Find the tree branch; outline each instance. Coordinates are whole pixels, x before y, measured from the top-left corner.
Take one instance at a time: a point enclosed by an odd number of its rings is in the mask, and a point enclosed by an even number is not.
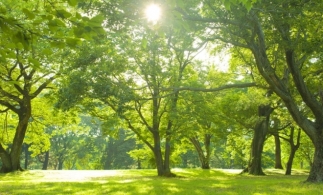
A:
[[[32,98],[32,99],[36,97],[37,97],[37,94],[38,96],[40,92],[44,89],[54,80],[55,80],[58,75],[54,75],[56,76],[51,77],[38,87],[38,88],[35,92],[30,95]]]
[[[174,88],[168,88],[163,90],[175,90],[175,92],[178,91],[191,91],[208,92],[215,92],[224,90],[228,89],[237,88],[241,88],[254,87],[259,86],[255,83],[243,83],[239,84],[229,84],[225,85],[215,88],[208,88],[210,89],[202,88],[186,87]]]
[[[22,100],[17,96],[13,95],[6,91],[1,87],[0,88],[0,94],[4,95],[3,96],[8,98],[14,101],[19,102]]]
[[[0,100],[0,105],[4,106],[8,108],[13,111],[13,112],[18,113],[19,109],[17,109],[13,104],[12,106],[9,102],[2,100]]]

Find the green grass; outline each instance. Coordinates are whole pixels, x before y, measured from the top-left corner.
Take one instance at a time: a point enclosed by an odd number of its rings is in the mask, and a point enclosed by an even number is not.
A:
[[[306,194],[315,195],[322,194],[323,190],[323,184],[313,184],[303,183],[307,177],[307,173],[303,171],[293,172],[296,175],[288,176],[284,176],[282,171],[272,170],[266,170],[267,176],[260,176],[238,175],[237,171],[227,170],[211,170],[189,169],[174,169],[173,171],[179,177],[171,178],[156,177],[156,170],[122,170],[100,171],[28,171],[5,174],[0,174],[0,195],[15,194],[53,194],[57,195],[62,194],[79,194],[88,195],[103,194],[124,195],[153,194],[159,195],[172,194],[193,195],[224,194],[239,194],[243,195],[250,194],[256,195],[263,194]]]

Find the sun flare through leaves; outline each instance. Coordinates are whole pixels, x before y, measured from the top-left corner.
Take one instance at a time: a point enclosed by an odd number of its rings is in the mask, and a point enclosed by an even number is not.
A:
[[[145,15],[148,21],[151,22],[155,23],[160,19],[161,15],[161,10],[160,6],[159,6],[156,4],[152,4],[148,6],[147,6],[145,10]]]

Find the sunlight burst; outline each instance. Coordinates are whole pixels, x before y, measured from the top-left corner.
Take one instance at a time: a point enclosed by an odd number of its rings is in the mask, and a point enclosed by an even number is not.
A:
[[[145,13],[147,20],[151,22],[155,23],[160,19],[161,13],[161,9],[158,5],[154,4],[152,4],[146,8]]]

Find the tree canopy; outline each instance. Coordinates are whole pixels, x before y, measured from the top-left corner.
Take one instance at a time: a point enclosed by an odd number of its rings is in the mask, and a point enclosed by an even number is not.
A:
[[[322,182],[323,168],[323,143],[322,130],[323,122],[322,67],[322,31],[320,27],[322,3],[304,0],[267,1],[227,0],[220,1],[202,0],[155,1],[155,6],[159,6],[161,17],[152,21],[144,13],[149,4],[143,0],[134,1],[118,0],[97,1],[69,0],[30,0],[16,3],[12,0],[5,0],[0,3],[0,110],[4,125],[3,135],[0,139],[1,172],[10,172],[22,169],[20,156],[24,153],[25,166],[34,164],[43,168],[71,169],[92,168],[99,169],[156,167],[158,176],[174,176],[170,168],[177,166],[195,166],[199,161],[202,168],[208,169],[214,166],[240,168],[254,175],[263,174],[262,168],[269,166],[282,167],[282,161],[286,162],[286,174],[291,174],[292,164],[308,164],[310,172],[307,182]],[[224,60],[213,60],[225,52]],[[220,66],[228,67],[225,71]]]

